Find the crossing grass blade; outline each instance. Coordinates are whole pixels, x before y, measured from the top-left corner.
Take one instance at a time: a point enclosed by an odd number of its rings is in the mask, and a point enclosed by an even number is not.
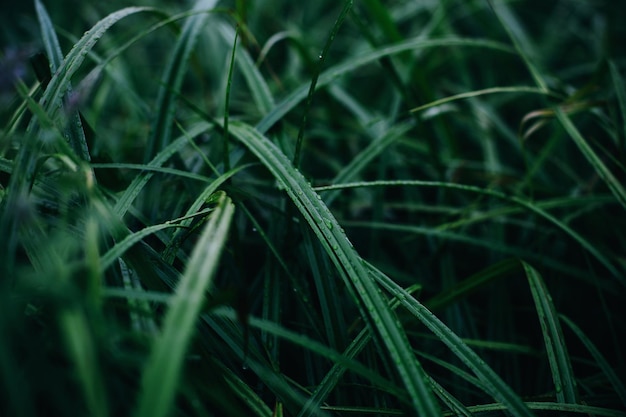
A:
[[[383,57],[396,55],[404,52],[426,48],[462,46],[472,48],[484,48],[506,53],[515,53],[510,47],[504,44],[490,40],[450,37],[441,39],[424,39],[420,38],[412,39],[388,46],[379,48],[374,50],[351,58],[340,64],[333,66],[321,73],[316,85],[316,90],[325,87],[333,81],[342,76],[355,71],[362,66],[375,62]],[[272,109],[256,126],[257,130],[261,133],[267,132],[273,125],[298,104],[307,97],[310,85],[306,83],[295,89]]]
[[[514,415],[530,417],[534,415],[518,395],[470,348],[453,332],[442,322],[418,301],[384,274],[368,263],[367,268],[378,283],[395,297],[399,299],[402,305],[441,340],[479,379],[493,398],[502,403],[507,410]]]
[[[568,326],[584,345],[607,378],[613,387],[614,390],[617,395],[626,409],[626,387],[615,372],[614,369],[597,347],[573,321],[563,315],[559,315],[560,320]]]
[[[223,193],[216,197],[217,204],[192,253],[188,264],[169,303],[161,333],[154,343],[150,356],[143,372],[142,387],[135,413],[135,417],[163,417],[169,415],[176,395],[179,377],[187,349],[191,340],[200,311],[218,265],[220,254],[226,243],[228,232],[234,211],[234,206],[229,198]]]
[[[556,395],[558,402],[574,404],[578,403],[578,394],[576,388],[576,380],[573,372],[570,358],[559,321],[558,315],[554,306],[550,295],[543,280],[537,270],[527,263],[521,262],[527,276],[542,330],[543,337],[555,387]]]
[[[175,46],[162,80],[162,84],[159,90],[156,108],[157,112],[150,137],[146,146],[145,157],[146,162],[150,161],[163,149],[169,144],[173,122],[174,99],[178,93],[187,69],[188,59],[197,41],[199,35],[208,17],[208,10],[215,6],[217,0],[198,0],[195,4],[193,11],[198,12],[187,19]]]
[[[363,319],[370,324],[371,330],[377,334],[381,343],[386,349],[409,397],[413,408],[420,416],[440,416],[441,412],[430,388],[426,374],[412,352],[407,337],[393,312],[385,301],[380,291],[368,275],[361,260],[334,217],[320,197],[277,147],[252,127],[243,123],[232,123],[230,133],[252,151],[272,174],[288,195],[317,237],[353,296],[357,300]]]

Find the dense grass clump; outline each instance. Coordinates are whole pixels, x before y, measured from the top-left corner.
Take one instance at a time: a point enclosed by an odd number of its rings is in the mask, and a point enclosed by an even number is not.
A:
[[[176,5],[159,2],[89,4],[67,0],[54,3],[35,0],[33,5],[12,4],[2,13],[0,90],[0,416],[159,416],[564,415],[626,416],[625,362],[626,228],[626,71],[624,7],[617,2],[475,0],[314,2],[199,0]]]

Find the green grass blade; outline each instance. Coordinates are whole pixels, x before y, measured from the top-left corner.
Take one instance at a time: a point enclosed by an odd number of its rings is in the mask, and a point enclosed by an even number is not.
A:
[[[609,67],[614,88],[617,98],[621,115],[622,127],[622,140],[626,142],[626,86],[623,78],[620,74],[617,65],[613,61],[609,61]],[[622,142],[622,146],[624,146],[624,142]]]
[[[557,118],[578,147],[584,156],[593,167],[598,175],[605,183],[613,194],[618,202],[626,209],[626,190],[620,182],[606,166],[588,143],[583,137],[570,118],[561,108],[557,107],[554,112]]]
[[[541,90],[548,91],[547,85],[541,73],[530,57],[527,51],[530,49],[527,39],[525,35],[514,16],[509,10],[508,6],[505,2],[488,0],[489,5],[512,41],[518,53],[528,68],[535,82]]]
[[[52,74],[53,74],[62,66],[63,58],[59,42],[49,16],[44,6],[40,0],[36,0],[35,5],[42,33],[42,38],[47,56],[49,60]],[[77,111],[73,111],[69,116],[68,134],[70,145],[76,154],[83,159],[89,161],[90,156],[81,120]],[[66,93],[66,97],[71,97],[71,89],[69,83]]]
[[[153,9],[145,7],[128,7],[112,13],[97,23],[88,31],[83,36],[72,48],[65,58],[63,64],[53,76],[40,102],[49,114],[53,114],[61,106],[63,97],[67,91],[70,84],[70,79],[80,67],[85,57],[109,28],[122,19],[134,14],[141,12],[152,11]]]
[[[208,16],[207,10],[215,6],[217,0],[198,0],[192,10],[199,13],[188,18],[184,25],[173,52],[162,80],[162,84],[159,90],[156,108],[157,112],[154,122],[153,129],[146,145],[145,158],[146,162],[151,160],[163,149],[169,144],[173,122],[174,100],[178,93],[187,69],[188,59]]]
[[[84,313],[77,306],[73,306],[62,311],[59,315],[60,326],[65,338],[65,342],[69,352],[73,360],[85,397],[89,414],[95,417],[104,417],[109,415],[107,402],[107,398],[105,393],[94,342],[92,335],[91,323]]]
[[[363,319],[371,325],[373,331],[377,333],[386,349],[406,389],[415,411],[422,416],[437,416],[441,415],[438,405],[430,388],[427,377],[414,355],[404,332],[395,315],[385,301],[380,291],[368,275],[359,257],[334,217],[318,195],[312,189],[303,176],[293,166],[282,152],[275,145],[253,128],[243,123],[232,123],[231,134],[236,137],[251,150],[274,176],[296,206],[317,237],[353,295],[358,301]]]
[[[121,218],[125,215],[141,191],[154,174],[154,170],[160,167],[177,152],[181,149],[194,137],[212,128],[211,124],[202,122],[195,125],[186,132],[183,136],[179,137],[158,153],[150,163],[145,166],[150,170],[141,174],[136,176],[115,204],[114,210],[115,214]]]
[[[320,74],[322,68],[331,46],[339,30],[353,5],[353,0],[345,0],[343,8],[334,24],[322,50],[320,53],[309,88],[304,111],[298,134],[296,141],[293,161],[296,168],[300,166],[300,157],[301,149],[304,138],[304,131],[306,127],[306,121],[312,102],[313,97]]]
[[[560,320],[567,325],[585,346],[592,356],[613,387],[625,408],[626,410],[626,387],[617,375],[612,367],[604,357],[600,351],[596,346],[584,333],[576,324],[566,317],[562,315],[559,315]]]
[[[400,301],[405,308],[416,317],[438,337],[479,379],[493,398],[501,402],[512,415],[530,417],[534,415],[515,392],[470,348],[453,332],[442,322],[417,300],[385,275],[372,266],[368,265],[370,273],[374,276],[378,283]]]
[[[155,342],[142,377],[142,386],[135,417],[163,417],[169,415],[178,387],[178,381],[187,348],[190,342],[205,297],[205,293],[210,286],[219,261],[220,254],[226,242],[229,228],[234,212],[234,206],[229,198],[225,194],[221,194],[211,218],[205,227],[192,253],[190,260],[171,300],[164,321],[162,332]]]
[[[357,182],[319,187],[314,188],[318,191],[323,191],[346,188],[351,188],[373,186],[407,186],[436,187],[470,192],[480,194],[497,198],[501,200],[510,202],[538,215],[561,230],[567,235],[577,242],[598,260],[602,264],[624,285],[626,285],[626,277],[615,267],[611,261],[590,242],[566,224],[549,213],[534,203],[523,198],[512,196],[496,190],[467,185],[435,181],[403,180],[398,180],[394,181],[385,181]]]
[[[317,90],[323,87],[340,77],[354,71],[363,66],[375,62],[383,57],[395,55],[408,51],[426,48],[446,47],[459,46],[492,49],[497,51],[509,53],[514,52],[511,48],[501,43],[482,39],[457,38],[429,39],[415,38],[392,45],[380,48],[351,58],[324,71],[320,76],[316,85]],[[255,126],[259,132],[264,133],[286,114],[307,97],[310,84],[304,84],[296,89],[280,102]]]
[[[236,57],[236,62],[239,70],[245,79],[252,98],[261,115],[264,116],[274,107],[275,103],[269,87],[256,65],[245,48],[239,48]],[[228,44],[234,44],[235,32],[232,27],[227,25],[222,22],[218,22],[218,28]]]
[[[570,403],[574,404],[578,402],[578,395],[576,387],[576,383],[565,341],[562,332],[557,313],[549,293],[542,278],[536,269],[525,262],[522,262],[529,284],[541,326],[544,341],[555,387],[557,400],[564,403]]]
[[[433,101],[410,110],[412,112],[417,112],[447,103],[463,99],[472,98],[484,95],[507,93],[514,93],[535,94],[558,97],[560,97],[554,93],[537,87],[521,86],[506,86],[502,87],[494,87],[457,94]]]

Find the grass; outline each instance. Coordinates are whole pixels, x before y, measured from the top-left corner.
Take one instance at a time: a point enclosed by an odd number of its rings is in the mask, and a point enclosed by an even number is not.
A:
[[[31,7],[12,5],[1,17],[0,140],[0,415],[189,416],[514,415],[567,415],[626,416],[623,300],[626,295],[625,228],[626,95],[621,6],[594,2],[439,1],[421,2],[226,2],[199,0],[185,5],[112,3],[92,5],[36,0]]]

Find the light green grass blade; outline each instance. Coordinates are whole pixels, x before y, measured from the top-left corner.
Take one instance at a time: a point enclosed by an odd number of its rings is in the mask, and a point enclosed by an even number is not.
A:
[[[370,64],[384,57],[399,54],[403,52],[425,48],[447,47],[458,46],[484,48],[502,52],[511,53],[515,52],[509,47],[501,43],[482,39],[455,38],[429,39],[415,38],[389,46],[383,47],[367,53],[353,57],[324,71],[319,78],[315,88],[319,89],[329,84],[336,79],[365,65]],[[264,133],[286,114],[307,97],[310,85],[308,83],[300,86],[281,101],[256,126],[259,133]]]
[[[142,377],[142,386],[135,417],[163,417],[169,415],[177,392],[179,377],[187,348],[193,335],[197,319],[205,298],[205,293],[210,286],[219,261],[220,254],[225,244],[235,207],[225,194],[221,194],[211,218],[205,227],[192,253],[188,264],[171,300],[165,317],[161,335],[156,339]]]
[[[574,333],[585,346],[592,356],[613,387],[625,408],[626,410],[626,387],[614,371],[614,367],[611,366],[596,346],[583,332],[576,324],[566,317],[562,315],[559,315],[560,320],[566,324]]]
[[[613,194],[618,202],[626,209],[626,190],[619,181],[606,166],[588,143],[583,137],[570,118],[560,107],[555,107],[555,114],[557,118],[578,147],[584,156],[593,167],[598,175],[605,183]]]
[[[357,300],[363,319],[370,323],[373,331],[377,332],[391,359],[406,389],[415,411],[422,416],[440,416],[441,412],[428,383],[427,377],[413,354],[405,333],[394,314],[384,299],[380,291],[368,275],[359,257],[334,217],[326,206],[300,173],[292,165],[280,149],[252,127],[242,123],[232,123],[231,134],[236,137],[251,150],[274,176],[296,206],[317,237],[353,295]]]
[[[147,144],[144,158],[146,162],[151,160],[163,149],[169,144],[173,122],[174,100],[178,93],[187,69],[188,59],[194,47],[200,33],[208,17],[208,10],[215,6],[217,0],[198,0],[192,10],[199,13],[188,18],[184,25],[174,49],[162,80],[162,84],[159,90],[156,108],[157,114],[154,120],[153,128]]]
[[[395,297],[399,299],[403,306],[435,334],[479,379],[484,385],[490,395],[504,405],[509,412],[516,416],[534,416],[522,400],[488,365],[451,330],[416,299],[385,275],[374,267],[368,264],[368,269],[380,285],[388,291]]]
[[[543,280],[537,270],[525,262],[522,262],[529,284],[541,326],[544,342],[545,344],[556,392],[556,397],[559,402],[575,404],[578,402],[578,396],[575,377],[572,368],[571,363],[556,310],[552,302],[552,300]]]

